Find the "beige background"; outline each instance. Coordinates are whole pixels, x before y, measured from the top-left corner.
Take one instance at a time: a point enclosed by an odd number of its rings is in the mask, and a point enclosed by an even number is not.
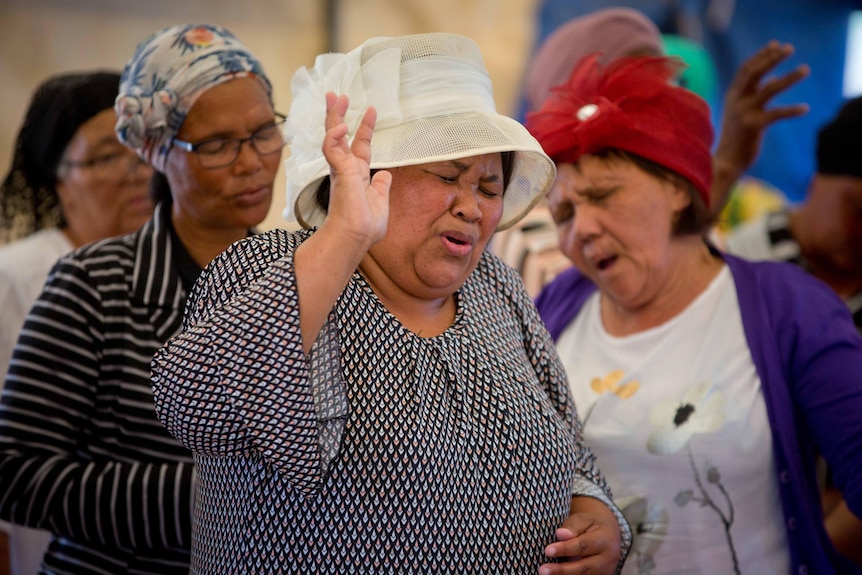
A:
[[[0,0],[0,175],[5,175],[11,162],[14,142],[33,89],[47,76],[61,72],[99,68],[121,69],[139,41],[163,26],[186,23],[213,23],[229,28],[260,58],[272,82],[277,110],[287,113],[290,103],[290,77],[299,66],[313,64],[314,56],[328,48],[325,0],[83,0]],[[522,71],[533,40],[535,0],[341,0],[336,14],[333,46],[338,50],[349,50],[371,36],[387,36],[436,31],[456,32],[470,36],[480,44],[494,85],[498,110],[508,114],[514,114]],[[273,206],[262,228],[289,227],[280,215],[284,207],[284,177],[279,173]]]

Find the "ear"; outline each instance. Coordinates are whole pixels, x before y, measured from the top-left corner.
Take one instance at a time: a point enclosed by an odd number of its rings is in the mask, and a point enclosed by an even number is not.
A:
[[[677,181],[669,184],[670,201],[672,209],[675,214],[680,214],[692,203],[690,187],[683,181]]]
[[[55,186],[61,210],[64,218],[69,226],[76,217],[80,208],[80,183],[76,182],[76,177],[67,173],[64,177],[59,176],[55,177]]]
[[[68,213],[68,207],[74,204],[74,194],[71,186],[67,184],[64,178],[57,176],[55,179],[54,186],[58,196],[59,202],[64,213]]]

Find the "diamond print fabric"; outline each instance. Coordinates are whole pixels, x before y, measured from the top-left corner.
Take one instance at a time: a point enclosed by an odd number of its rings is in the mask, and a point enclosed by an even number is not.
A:
[[[311,233],[277,230],[236,244],[212,264],[190,298],[187,319],[191,327],[157,354],[154,364],[154,385],[158,414],[169,430],[195,452],[200,477],[192,560],[195,573],[533,573],[545,559],[542,551],[568,513],[574,488],[585,479],[609,503],[607,487],[582,443],[562,370],[552,344],[515,272],[488,253],[459,292],[456,323],[437,338],[420,338],[405,329],[384,307],[358,273],[351,278],[307,363],[302,353],[292,259],[293,249]]]

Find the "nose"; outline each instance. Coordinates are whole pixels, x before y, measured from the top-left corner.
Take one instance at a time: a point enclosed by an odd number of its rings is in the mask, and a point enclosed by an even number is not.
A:
[[[453,211],[457,217],[469,222],[474,222],[480,220],[482,216],[482,211],[476,197],[478,190],[478,186],[464,185],[459,187],[454,199],[453,206]]]
[[[573,215],[570,233],[573,239],[582,244],[587,243],[596,238],[601,233],[601,226],[594,210],[587,202],[577,206]]]
[[[263,165],[261,156],[253,146],[251,139],[247,139],[240,142],[237,158],[233,165],[234,169],[241,173],[249,173],[259,170]]]

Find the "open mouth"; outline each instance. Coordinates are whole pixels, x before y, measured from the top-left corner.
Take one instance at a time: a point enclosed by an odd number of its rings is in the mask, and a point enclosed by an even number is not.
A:
[[[596,266],[599,271],[603,271],[610,267],[617,260],[617,256],[611,256],[606,258],[601,259],[597,262]]]
[[[464,256],[469,254],[472,250],[473,243],[471,238],[466,235],[458,233],[445,233],[440,236],[443,244],[450,253],[457,256]]]

